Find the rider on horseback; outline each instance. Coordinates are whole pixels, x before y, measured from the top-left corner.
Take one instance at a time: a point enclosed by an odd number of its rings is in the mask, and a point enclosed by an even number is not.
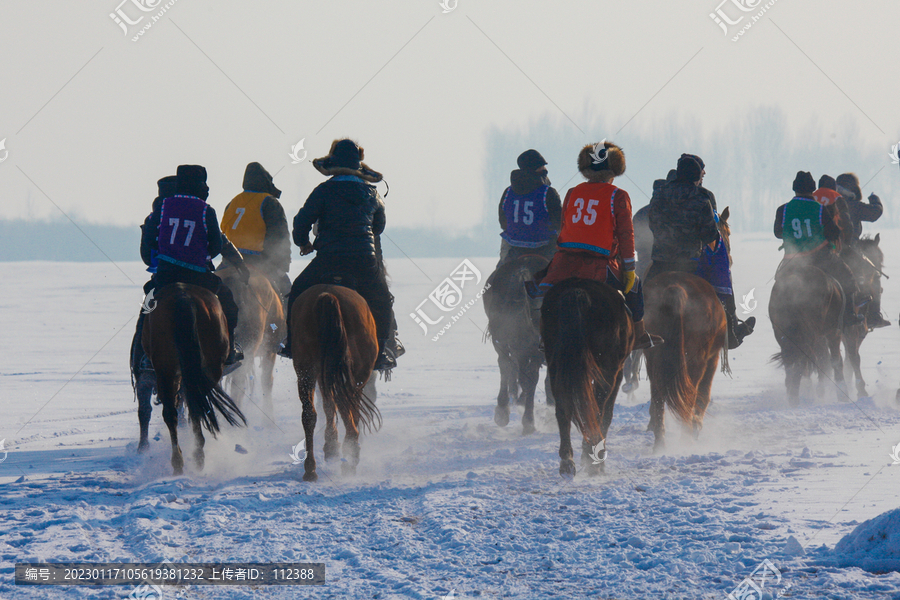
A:
[[[243,256],[246,263],[260,269],[272,283],[283,299],[290,292],[291,282],[287,274],[291,261],[291,242],[284,210],[279,202],[281,191],[274,184],[272,176],[257,161],[247,164],[243,180],[243,192],[237,195],[226,207],[221,224],[223,233],[233,243]]]
[[[842,251],[843,258],[849,262],[857,263],[863,260],[857,247],[862,231],[862,222],[875,222],[883,215],[883,206],[879,197],[872,193],[868,198],[868,203],[862,202],[862,194],[857,176],[852,173],[846,173],[839,176],[836,181],[837,190],[845,201],[847,205],[850,223],[847,228],[847,242]],[[872,329],[888,326],[890,322],[881,315],[881,296],[882,290],[880,282],[880,272],[875,275],[871,291],[872,300],[867,312],[867,326]]]
[[[677,164],[675,179],[654,188],[649,211],[650,226],[654,237],[652,255],[652,264],[647,274],[647,281],[662,273],[673,271],[695,274],[705,279],[715,288],[726,314],[728,327],[728,349],[738,348],[746,336],[752,334],[755,324],[754,316],[742,322],[737,317],[726,248],[718,230],[718,220],[715,198],[712,192],[701,186],[706,167],[700,157],[683,153]],[[700,259],[706,254],[709,262],[714,263],[714,268],[701,268]],[[714,243],[717,247],[707,253],[703,249]]]
[[[235,265],[244,278],[250,275],[233,245],[222,236],[214,209],[206,203],[209,189],[206,183],[206,168],[195,165],[180,165],[177,170],[177,178],[174,194],[154,203],[153,211],[142,226],[141,255],[148,267],[155,251],[158,258],[157,271],[144,287],[145,295],[167,284],[180,282],[204,287],[218,296],[229,330],[230,350],[225,365],[234,365],[243,358],[243,353],[234,341],[234,332],[238,319],[238,309],[231,291],[212,271],[212,259],[220,254]],[[138,338],[142,328],[145,315],[143,310],[138,321]],[[159,194],[163,195],[162,179]]]
[[[392,297],[376,254],[375,238],[385,229],[385,206],[373,184],[384,178],[363,163],[364,151],[349,138],[333,141],[329,156],[313,160],[313,165],[319,172],[331,178],[315,188],[295,217],[293,224],[293,241],[300,247],[302,256],[316,251],[316,256],[293,283],[288,301],[288,334],[278,355],[291,359],[291,303],[307,289],[319,283],[338,283],[354,289],[367,301],[376,325],[379,347],[375,370],[388,371],[396,366],[391,335]],[[318,223],[315,244],[310,244],[309,235],[314,223]]]
[[[635,349],[647,348],[663,343],[662,337],[647,334],[643,320],[644,311],[642,285],[635,272],[634,234],[630,198],[627,192],[612,185],[614,178],[625,173],[625,156],[621,148],[609,141],[601,145],[587,144],[578,155],[578,169],[587,181],[568,191],[563,206],[562,228],[558,240],[559,249],[555,254],[539,287],[544,291],[567,278],[583,278],[603,282],[622,292],[634,323]]]
[[[547,175],[546,161],[538,151],[531,149],[522,153],[517,159],[518,169],[510,173],[510,185],[504,192],[499,205],[499,219],[502,232],[501,253],[497,268],[525,254],[535,254],[551,260],[556,250],[556,236],[560,229],[561,205],[559,194],[551,185]]]
[[[843,290],[845,298],[845,308],[844,319],[845,324],[856,324],[861,318],[855,311],[859,293],[855,278],[846,264],[835,252],[835,244],[840,241],[841,232],[835,220],[836,204],[823,205],[813,197],[817,187],[810,172],[797,172],[792,188],[796,195],[792,200],[777,209],[774,225],[774,234],[776,238],[784,240],[785,256],[780,266],[779,270],[793,261],[797,264],[809,264],[819,268],[838,281]]]

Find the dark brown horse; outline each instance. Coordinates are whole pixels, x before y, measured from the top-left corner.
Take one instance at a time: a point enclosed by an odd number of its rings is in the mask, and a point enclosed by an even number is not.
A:
[[[497,353],[501,379],[494,419],[497,425],[504,427],[509,423],[511,401],[524,404],[524,413],[522,417],[523,434],[534,433],[534,398],[544,357],[540,347],[540,314],[533,309],[525,290],[524,283],[533,279],[535,274],[549,264],[545,258],[535,255],[524,255],[499,267],[489,278],[483,297],[485,311],[488,317],[487,335]],[[548,385],[548,404],[553,404],[553,397]]]
[[[782,265],[776,276],[769,303],[769,314],[775,336],[781,350],[772,359],[785,367],[785,382],[789,403],[795,407],[799,402],[799,388],[802,377],[811,375],[814,369],[818,372],[818,395],[823,397],[829,369],[833,373],[838,401],[847,401],[847,394],[840,351],[844,297],[839,283],[820,269],[803,263],[800,259],[795,259]]]
[[[274,381],[273,376],[277,345],[284,336],[285,318],[281,301],[270,280],[255,266],[247,264],[250,275],[248,286],[243,284],[235,268],[219,269],[217,273],[233,292],[240,311],[240,318],[235,331],[235,338],[242,348],[245,356],[240,368],[226,377],[226,389],[234,398],[239,399],[245,394],[252,398],[256,380],[260,379],[264,413],[273,418],[272,390]],[[257,356],[260,360],[259,370],[255,369]]]
[[[622,294],[604,283],[582,279],[568,279],[552,287],[544,299],[541,314],[541,331],[545,346],[550,385],[556,400],[555,411],[560,433],[560,475],[571,478],[576,472],[570,435],[572,421],[582,434],[582,463],[588,466],[589,473],[594,474],[602,470],[606,454],[605,441],[612,418],[615,399],[623,377],[623,364],[634,343],[633,327]]]
[[[880,282],[879,274],[882,274],[884,255],[879,246],[880,240],[880,234],[876,234],[874,238],[862,237],[858,242],[854,251],[843,252],[842,256],[856,277],[858,286],[862,294],[873,297],[880,296]],[[870,303],[859,311],[867,317],[862,322],[844,327],[843,338],[846,354],[856,380],[856,386],[858,397],[862,398],[868,395],[865,382],[862,375],[860,349],[863,341],[869,331],[868,326],[869,317],[868,312],[873,303]]]
[[[326,460],[338,457],[337,428],[335,414],[339,412],[345,428],[342,471],[346,475],[355,474],[359,458],[359,435],[361,428],[379,429],[381,424],[381,416],[373,401],[364,394],[363,390],[372,373],[378,351],[375,323],[366,301],[357,293],[349,288],[333,285],[316,285],[302,293],[293,303],[291,313],[291,339],[294,368],[297,373],[306,451],[304,481],[318,480],[314,455],[314,432],[317,418],[314,400],[315,387],[318,382],[326,418],[324,454]]]
[[[710,402],[711,385],[719,362],[720,352],[723,357],[722,371],[728,372],[726,315],[713,287],[706,281],[692,274],[679,272],[667,272],[656,276],[644,286],[646,310],[645,320],[647,330],[664,338],[665,343],[644,351],[651,388],[650,422],[648,428],[655,433],[654,451],[660,451],[664,446],[665,431],[664,416],[667,405],[681,421],[691,426],[694,437],[699,436],[705,412]]]
[[[179,388],[183,391],[189,417],[196,439],[195,460],[200,470],[204,464],[204,439],[202,431],[204,427],[214,436],[220,429],[217,410],[230,425],[246,424],[246,419],[234,402],[219,385],[229,348],[228,330],[219,300],[212,292],[197,286],[179,283],[162,286],[156,295],[157,307],[147,317],[142,336],[142,345],[155,370],[157,389],[157,401],[163,405],[163,418],[169,430],[172,446],[171,462],[176,475],[182,474],[184,462],[177,435],[177,410],[176,405]],[[146,427],[141,422],[142,445],[145,441]]]

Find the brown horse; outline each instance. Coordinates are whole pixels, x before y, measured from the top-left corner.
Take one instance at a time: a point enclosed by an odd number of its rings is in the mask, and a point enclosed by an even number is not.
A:
[[[349,288],[333,285],[315,285],[303,293],[293,302],[290,322],[293,363],[298,377],[299,394],[302,404],[302,421],[305,433],[306,451],[304,481],[318,480],[314,455],[314,432],[317,418],[314,400],[315,387],[318,382],[326,418],[324,454],[326,460],[338,457],[336,413],[340,413],[345,429],[343,448],[346,461],[341,465],[344,475],[355,474],[359,458],[359,432],[363,428],[378,429],[381,425],[381,416],[373,401],[364,394],[363,390],[371,375],[377,357],[378,347],[375,324],[367,303],[359,294]]]
[[[485,311],[488,317],[487,333],[498,356],[501,379],[494,419],[498,426],[505,427],[509,422],[510,412],[509,401],[524,403],[524,413],[522,417],[523,434],[534,433],[534,398],[544,357],[540,348],[541,338],[540,333],[539,314],[533,309],[525,290],[524,283],[533,279],[535,274],[548,265],[547,258],[535,255],[524,255],[501,266],[490,276],[483,297]],[[554,403],[548,386],[548,404]]]
[[[691,425],[695,438],[699,435],[705,412],[710,402],[711,385],[718,365],[720,352],[723,357],[722,371],[728,372],[726,315],[713,287],[706,281],[692,274],[680,272],[667,272],[656,276],[644,286],[646,309],[645,321],[647,330],[663,337],[666,343],[644,350],[651,389],[650,422],[648,428],[655,433],[654,451],[664,448],[665,427],[664,420],[667,405],[681,421]]]
[[[179,389],[183,390],[189,418],[197,441],[194,457],[200,470],[204,464],[204,439],[202,431],[203,426],[214,436],[220,429],[217,410],[231,426],[247,420],[234,402],[222,389],[219,384],[229,349],[228,331],[218,298],[211,292],[201,287],[179,283],[162,286],[156,295],[157,307],[147,317],[142,336],[142,345],[156,372],[157,401],[163,405],[163,418],[169,430],[172,446],[171,462],[176,475],[182,474],[184,462],[177,435],[177,410],[176,405]],[[146,429],[142,423],[142,439]]]
[[[615,399],[622,380],[624,362],[634,343],[633,327],[622,294],[603,282],[572,278],[555,285],[545,296],[541,310],[541,331],[545,346],[550,384],[556,401],[555,409],[560,435],[560,475],[572,478],[576,472],[570,435],[572,421],[583,435],[581,461],[592,475],[602,470],[606,454],[605,441],[612,418]]]
[[[803,376],[810,376],[814,368],[818,373],[818,396],[824,396],[829,364],[837,385],[836,394],[839,401],[847,400],[843,369],[843,362],[840,351],[844,296],[839,283],[820,269],[803,263],[797,258],[780,267],[770,296],[769,313],[776,339],[781,349],[772,359],[785,367],[785,383],[790,404],[795,407],[799,402],[799,386]]]
[[[857,278],[857,283],[862,294],[874,297],[880,296],[880,276],[882,272],[884,255],[879,246],[880,240],[880,233],[873,238],[861,237],[854,251],[843,252],[842,256]],[[862,322],[844,327],[843,334],[844,347],[855,378],[858,397],[862,398],[868,395],[865,382],[862,375],[860,349],[863,341],[869,331],[868,326],[870,304],[859,311],[867,317]]]
[[[233,397],[238,398],[245,394],[248,398],[252,397],[257,373],[260,380],[264,412],[272,419],[273,413],[272,391],[274,380],[273,376],[277,345],[284,336],[285,316],[280,298],[268,277],[257,267],[247,264],[250,275],[248,286],[243,284],[235,268],[219,269],[217,273],[234,293],[235,299],[240,311],[240,318],[235,331],[235,338],[242,348],[245,356],[240,368],[226,377],[226,388]],[[257,356],[260,360],[259,371],[255,368]]]

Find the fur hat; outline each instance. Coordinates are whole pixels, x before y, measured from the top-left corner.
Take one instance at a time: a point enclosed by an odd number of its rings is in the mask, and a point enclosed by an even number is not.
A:
[[[176,190],[177,194],[196,197],[205,200],[208,198],[209,190],[207,183],[207,171],[203,166],[195,165],[179,165],[177,169],[177,179]]]
[[[158,197],[163,199],[174,196],[177,192],[177,176],[167,176],[158,180]]]
[[[383,178],[382,174],[371,169],[363,162],[364,156],[364,149],[348,138],[333,141],[328,156],[312,160],[313,166],[321,173],[326,176],[345,175],[355,176],[371,183],[379,183]]]
[[[818,184],[820,188],[836,191],[836,182],[834,178],[824,173],[820,178]]]
[[[578,156],[577,164],[580,173],[590,182],[597,182],[622,175],[626,169],[625,155],[622,149],[614,143],[606,141],[603,148],[597,148],[595,153],[595,144],[588,144],[582,148]]]
[[[797,194],[804,195],[810,195],[814,193],[816,189],[816,184],[812,175],[808,172],[798,171],[792,186],[793,191]]]
[[[836,180],[837,191],[848,201],[857,200],[861,200],[862,196],[858,178],[854,173],[845,173],[838,176]]]

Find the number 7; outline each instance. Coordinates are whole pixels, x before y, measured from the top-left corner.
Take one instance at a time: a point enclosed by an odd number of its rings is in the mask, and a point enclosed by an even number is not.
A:
[[[173,228],[170,239],[170,245],[174,245],[175,240],[177,232],[179,225],[180,219],[176,218],[169,218],[169,225],[174,227]]]

